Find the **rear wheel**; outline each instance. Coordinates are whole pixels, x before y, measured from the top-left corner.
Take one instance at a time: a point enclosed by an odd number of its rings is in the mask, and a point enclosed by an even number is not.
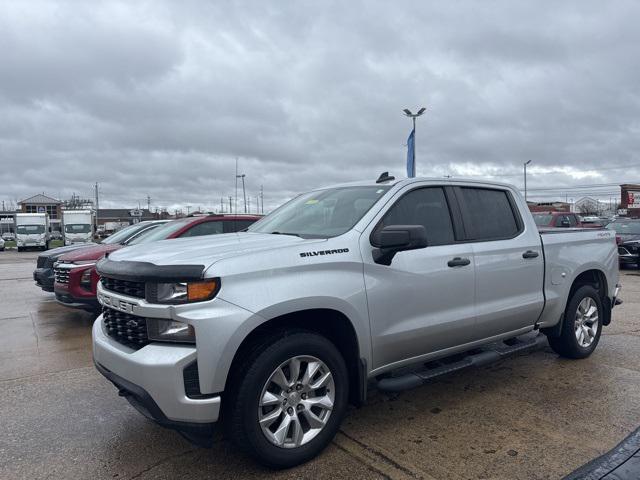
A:
[[[575,359],[586,358],[595,350],[601,336],[603,313],[602,301],[597,290],[592,285],[584,285],[574,292],[567,305],[561,330],[560,335],[556,337],[549,337],[549,344],[555,352],[564,357]]]
[[[257,346],[242,365],[238,365],[232,376],[234,387],[226,400],[225,423],[227,431],[234,443],[261,463],[274,468],[287,468],[306,462],[320,453],[330,442],[336,434],[346,410],[348,399],[348,376],[344,359],[334,345],[324,337],[310,332],[296,332],[283,335]]]

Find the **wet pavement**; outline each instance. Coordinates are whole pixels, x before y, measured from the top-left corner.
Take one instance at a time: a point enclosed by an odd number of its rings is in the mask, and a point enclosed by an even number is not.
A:
[[[624,270],[622,278],[624,304],[616,308],[612,325],[606,328],[597,351],[586,361],[562,360],[548,348],[505,360],[485,368],[462,372],[398,396],[371,392],[367,406],[351,410],[336,440],[319,458],[299,468],[278,472],[266,470],[240,454],[225,440],[220,438],[212,449],[195,448],[175,433],[156,426],[139,415],[92,366],[90,338],[92,315],[55,304],[52,294],[37,289],[31,277],[38,252],[0,252],[0,479],[63,478],[67,479],[240,478],[547,479],[560,478],[610,449],[640,425],[640,273]]]

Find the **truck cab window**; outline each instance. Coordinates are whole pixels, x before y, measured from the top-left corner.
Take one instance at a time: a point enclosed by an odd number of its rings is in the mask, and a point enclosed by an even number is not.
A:
[[[429,246],[444,245],[454,243],[455,239],[452,222],[446,197],[441,187],[426,187],[413,190],[401,197],[386,213],[377,229],[392,225],[423,225],[426,230]]]
[[[462,207],[466,230],[470,239],[486,241],[512,238],[517,235],[520,230],[520,222],[514,211],[508,194],[505,190],[483,188],[461,187],[459,192],[463,203]]]

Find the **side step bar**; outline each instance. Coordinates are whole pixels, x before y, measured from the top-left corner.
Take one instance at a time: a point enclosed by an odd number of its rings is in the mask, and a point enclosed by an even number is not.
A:
[[[475,350],[460,360],[446,363],[446,358],[440,361],[427,363],[423,369],[414,371],[397,376],[386,377],[381,379],[377,382],[377,388],[382,391],[389,392],[399,392],[418,387],[435,378],[471,367],[479,367],[493,363],[508,356],[535,349],[547,344],[547,339],[545,335],[540,333],[536,337],[523,340],[514,338],[501,342],[492,343]]]

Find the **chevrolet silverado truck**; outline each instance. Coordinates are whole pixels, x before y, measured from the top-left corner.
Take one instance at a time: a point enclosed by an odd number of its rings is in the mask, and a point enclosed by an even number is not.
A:
[[[598,344],[603,327],[609,324],[619,290],[617,248],[612,230],[556,229],[540,232],[519,192],[510,185],[461,180],[411,179],[398,181],[384,173],[378,180],[319,189],[298,196],[242,232],[206,237],[156,242],[116,251],[99,263],[98,297],[104,311],[92,327],[94,364],[142,414],[202,444],[211,439],[213,423],[220,422],[233,442],[260,462],[275,468],[289,467],[312,459],[334,438],[349,403],[363,404],[370,384],[383,391],[396,392],[416,387],[439,375],[493,361],[547,342],[562,357],[578,359],[590,356]]]

